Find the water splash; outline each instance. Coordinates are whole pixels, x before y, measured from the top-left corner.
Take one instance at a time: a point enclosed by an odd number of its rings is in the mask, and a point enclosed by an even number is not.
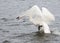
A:
[[[60,32],[58,28],[53,28],[52,30],[52,34],[59,35],[60,37]]]

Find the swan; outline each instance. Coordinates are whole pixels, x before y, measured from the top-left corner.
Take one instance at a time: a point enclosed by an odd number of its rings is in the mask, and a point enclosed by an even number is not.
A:
[[[24,16],[28,16],[30,21],[35,25],[38,26],[38,31],[41,32],[47,33],[51,33],[51,32],[48,25],[51,24],[52,21],[55,21],[55,17],[54,16],[47,8],[43,7],[42,6],[42,10],[36,5],[35,5],[28,10],[23,13],[23,15],[17,17],[16,19],[20,19],[24,17]]]

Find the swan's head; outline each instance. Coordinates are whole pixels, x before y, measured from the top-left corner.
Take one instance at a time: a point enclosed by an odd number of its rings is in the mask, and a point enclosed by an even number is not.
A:
[[[18,19],[20,19],[19,15],[16,19],[20,20]]]
[[[23,18],[24,17],[19,16],[17,17],[15,18],[19,20]]]

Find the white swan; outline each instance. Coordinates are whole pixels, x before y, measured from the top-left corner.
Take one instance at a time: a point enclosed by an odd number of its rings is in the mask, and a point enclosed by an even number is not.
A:
[[[33,24],[38,25],[38,29],[39,31],[43,31],[45,33],[51,33],[48,25],[52,22],[50,21],[55,21],[55,16],[54,18],[53,14],[50,13],[47,8],[44,7],[43,6],[41,11],[40,8],[36,5],[33,6],[33,7],[23,13],[25,14],[16,18],[18,19],[21,18],[25,16],[29,16],[29,19]]]

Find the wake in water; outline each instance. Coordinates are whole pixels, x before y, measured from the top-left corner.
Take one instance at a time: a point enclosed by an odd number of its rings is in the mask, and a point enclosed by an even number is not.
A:
[[[60,32],[58,28],[53,28],[51,31],[51,33],[56,35],[60,35]]]

